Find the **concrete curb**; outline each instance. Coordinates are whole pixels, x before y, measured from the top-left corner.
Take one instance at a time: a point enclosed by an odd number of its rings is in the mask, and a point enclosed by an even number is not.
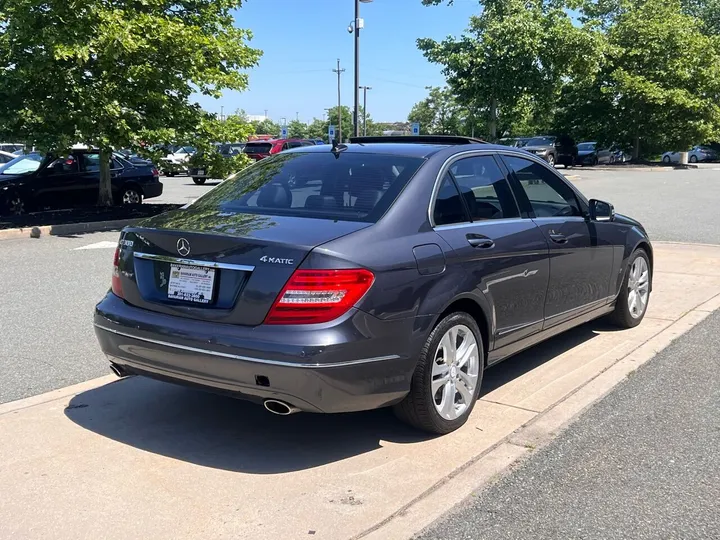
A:
[[[378,524],[355,536],[350,540],[406,540],[419,534],[435,521],[452,512],[454,507],[480,490],[484,489],[509,472],[534,451],[552,441],[587,409],[608,394],[632,372],[651,359],[673,341],[701,322],[720,306],[720,294],[709,301],[695,308],[639,346],[633,351],[599,373],[579,388],[517,430],[471,460],[431,487],[423,494]]]
[[[32,237],[38,238],[43,235],[56,236],[106,231],[120,229],[126,226],[136,223],[140,218],[118,220],[51,225],[20,228],[0,230],[0,241],[3,240]]]

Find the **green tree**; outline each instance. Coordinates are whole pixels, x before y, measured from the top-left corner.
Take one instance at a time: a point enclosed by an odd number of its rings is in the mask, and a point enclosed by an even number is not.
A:
[[[564,79],[571,75],[590,74],[596,70],[599,59],[597,52],[599,39],[596,33],[574,26],[561,0],[485,0],[480,15],[471,17],[468,30],[459,39],[448,38],[440,42],[430,39],[418,39],[418,47],[429,60],[442,66],[450,91],[458,103],[472,112],[471,117],[485,116],[488,136],[492,139],[497,138],[499,122],[510,125],[516,120],[526,120],[529,101],[551,110]],[[439,4],[443,0],[422,0],[426,5]]]
[[[326,122],[320,119],[314,118],[312,122],[308,125],[308,138],[327,140],[327,126]]]
[[[564,89],[558,121],[570,124],[569,118],[575,115],[584,122],[587,133],[602,141],[617,143],[632,149],[634,159],[669,149],[684,150],[697,143],[720,138],[720,42],[717,37],[706,34],[695,18],[683,12],[683,8],[677,0],[632,0],[599,13],[596,6],[586,10],[586,25],[601,24],[605,30],[606,48],[605,61],[599,72],[590,81],[574,82]]]
[[[269,119],[265,119],[265,120],[253,122],[254,127],[255,129],[254,133],[258,135],[271,135],[274,137],[279,137],[281,130],[281,126],[277,123]]]
[[[297,120],[294,120],[289,123],[288,128],[289,136],[295,138],[300,138],[304,139],[309,137],[309,132],[308,125],[304,123]]]
[[[254,132],[254,126],[247,122],[246,117],[242,111],[238,111],[235,115],[228,116],[225,120],[220,120],[213,115],[206,115],[200,125],[197,136],[193,139],[198,152],[191,157],[189,161],[190,166],[204,168],[209,178],[223,179],[249,165],[251,161],[246,155],[241,153],[230,157],[222,156],[216,143],[231,143],[245,141]]]
[[[205,115],[189,98],[196,92],[219,98],[223,89],[244,90],[249,82],[244,70],[257,64],[261,52],[247,46],[252,33],[235,27],[232,11],[240,7],[242,0],[214,0],[210,2],[161,2],[129,0],[87,0],[77,7],[55,0],[38,3],[33,0],[0,0],[0,125],[3,131],[46,150],[62,150],[78,142],[99,148],[101,172],[99,204],[112,204],[109,165],[111,148],[137,145],[141,142],[174,139],[196,134]]]
[[[465,128],[465,122],[469,112],[460,106],[450,90],[446,88],[431,88],[428,97],[424,100],[414,105],[408,116],[408,122],[419,122],[421,134],[429,134],[452,135],[464,134]]]

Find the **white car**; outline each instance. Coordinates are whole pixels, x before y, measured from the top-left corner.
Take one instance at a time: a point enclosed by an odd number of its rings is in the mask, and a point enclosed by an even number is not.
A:
[[[697,145],[688,152],[688,162],[695,163],[702,161],[713,161],[718,159],[718,153],[711,147],[704,145]],[[680,163],[680,152],[667,152],[662,155],[662,161],[665,163]]]
[[[187,172],[187,163],[191,157],[196,153],[196,149],[191,146],[180,146],[174,148],[172,152],[166,155],[166,157],[162,158],[162,165],[163,173],[167,176],[173,176],[178,173],[183,173]]]

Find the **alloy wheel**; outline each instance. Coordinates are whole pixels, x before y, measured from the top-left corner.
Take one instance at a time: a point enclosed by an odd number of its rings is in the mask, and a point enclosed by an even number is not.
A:
[[[141,196],[136,190],[132,189],[126,189],[123,195],[123,204],[139,204],[141,201]]]
[[[550,166],[554,166],[555,162],[555,159],[553,155],[548,155],[547,160],[547,161]]]
[[[437,348],[433,361],[431,391],[436,409],[442,418],[449,420],[454,420],[462,416],[473,403],[477,385],[480,366],[478,344],[472,331],[466,325],[457,325],[450,328],[443,336]]]
[[[23,199],[19,195],[15,194],[9,197],[7,205],[8,211],[10,215],[20,215],[25,213],[25,207]]]
[[[642,317],[645,311],[648,302],[649,290],[649,270],[645,258],[641,257],[637,257],[632,264],[628,280],[628,308],[631,316],[635,319]]]

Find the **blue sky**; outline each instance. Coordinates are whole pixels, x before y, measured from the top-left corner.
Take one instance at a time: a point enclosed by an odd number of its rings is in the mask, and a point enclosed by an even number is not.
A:
[[[222,105],[226,114],[239,108],[250,114],[262,115],[267,108],[269,117],[276,121],[284,117],[289,121],[298,115],[301,121],[310,122],[314,117],[322,118],[324,108],[334,106],[337,101],[337,79],[332,70],[338,57],[346,70],[342,76],[342,105],[353,106],[353,36],[346,31],[354,16],[354,0],[248,0],[236,15],[237,27],[252,29],[254,36],[251,45],[264,51],[259,66],[250,71],[250,88],[243,93],[227,92],[219,101],[202,95],[197,100],[208,111],[219,112]],[[365,29],[361,31],[360,84],[373,87],[368,93],[368,113],[377,121],[392,121],[405,120],[413,104],[427,96],[426,86],[442,86],[444,82],[439,66],[429,63],[416,48],[415,40],[419,37],[444,38],[449,35],[459,35],[467,27],[470,15],[480,13],[478,0],[455,0],[453,6],[424,7],[420,0],[375,0],[368,4],[361,4],[361,16],[365,21]]]

